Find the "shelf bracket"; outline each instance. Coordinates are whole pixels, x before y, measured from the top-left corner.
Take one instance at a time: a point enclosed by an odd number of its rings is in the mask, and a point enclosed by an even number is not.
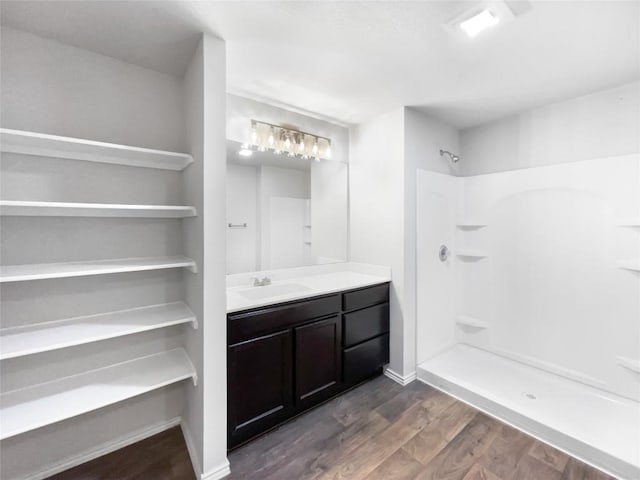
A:
[[[196,316],[194,316],[191,322],[191,327],[192,325],[193,330],[198,330],[199,326],[199,324],[198,320]]]
[[[192,380],[193,385],[195,388],[198,384],[198,376],[195,370],[191,378]]]

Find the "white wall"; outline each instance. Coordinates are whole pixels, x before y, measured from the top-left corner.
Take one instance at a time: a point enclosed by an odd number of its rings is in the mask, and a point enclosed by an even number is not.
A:
[[[461,136],[461,159],[459,166],[462,176],[501,171],[633,153],[639,151],[640,111],[640,81],[573,99],[541,107],[462,131]]]
[[[258,171],[256,167],[227,163],[227,224],[247,224],[247,228],[227,228],[227,274],[231,274],[258,270],[258,244],[257,240],[258,230],[258,216],[257,212],[258,202],[257,196],[258,186]]]
[[[1,30],[2,50],[2,87],[0,94],[2,105],[2,127],[18,129],[175,151],[184,151],[184,136],[181,85],[180,79],[126,63],[109,57],[41,38],[3,25]]]
[[[416,176],[418,168],[448,172],[450,167],[439,155],[439,148],[456,150],[458,146],[458,133],[454,128],[410,108],[400,108],[353,128],[350,133],[351,144],[350,157],[350,260],[360,262],[387,265],[392,268],[391,323],[391,362],[389,368],[397,374],[407,377],[415,373],[416,361],[416,290],[415,286],[416,270]]]
[[[205,34],[185,76],[184,87],[189,150],[195,161],[185,172],[184,181],[186,199],[198,206],[198,217],[184,221],[185,245],[186,253],[198,261],[199,272],[185,283],[185,297],[197,315],[201,326],[198,333],[186,332],[186,340],[189,353],[199,373],[200,382],[197,388],[188,392],[188,403],[185,413],[185,421],[203,478],[216,478],[229,467],[226,458],[226,287],[225,279],[226,249],[226,203],[225,80],[225,49],[223,41]]]
[[[390,350],[390,369],[399,374],[404,375],[404,336],[405,320],[403,316],[405,279],[404,250],[404,183],[405,179],[404,154],[404,109],[400,108],[377,117],[350,130],[350,173],[349,177],[350,191],[350,261],[390,266],[392,270],[392,283],[390,303],[391,317]]]

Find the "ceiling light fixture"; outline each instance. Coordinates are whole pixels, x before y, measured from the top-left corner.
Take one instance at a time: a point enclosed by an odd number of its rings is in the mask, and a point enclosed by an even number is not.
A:
[[[460,27],[469,37],[473,37],[482,31],[499,23],[500,19],[492,14],[489,10],[483,10],[483,11],[460,23]]]
[[[472,38],[476,36],[480,33],[494,26],[499,24],[503,25],[514,19],[514,14],[507,4],[502,0],[485,0],[464,11],[456,16],[445,24],[445,28],[453,34],[461,37]]]
[[[259,151],[264,151],[268,150],[278,154],[284,153],[291,157],[298,157],[303,159],[307,159],[312,157],[316,160],[325,159],[330,159],[332,155],[331,143],[331,139],[318,135],[300,131],[293,128],[285,127],[255,120],[251,120],[250,141],[250,145]],[[250,147],[248,151],[252,151]]]

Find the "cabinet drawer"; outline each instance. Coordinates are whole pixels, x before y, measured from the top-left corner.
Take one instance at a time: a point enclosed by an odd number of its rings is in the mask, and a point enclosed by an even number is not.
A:
[[[381,367],[389,361],[389,334],[385,334],[345,350],[344,353],[344,379],[346,384],[354,384],[371,376]]]
[[[228,315],[228,341],[230,345],[272,332],[284,329],[312,319],[337,313],[340,309],[340,294],[291,303],[251,312]]]
[[[389,302],[389,284],[383,284],[343,294],[343,310],[346,311],[356,310],[381,303]]]
[[[380,335],[389,331],[389,303],[383,304],[359,310],[351,313],[345,314],[343,323],[344,327],[344,346],[348,347]]]

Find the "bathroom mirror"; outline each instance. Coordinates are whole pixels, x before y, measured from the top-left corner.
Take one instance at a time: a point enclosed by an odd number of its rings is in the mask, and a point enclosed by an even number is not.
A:
[[[333,160],[315,160],[276,154],[272,152],[243,149],[241,143],[227,140],[227,274],[331,263],[347,261],[348,164]]]

